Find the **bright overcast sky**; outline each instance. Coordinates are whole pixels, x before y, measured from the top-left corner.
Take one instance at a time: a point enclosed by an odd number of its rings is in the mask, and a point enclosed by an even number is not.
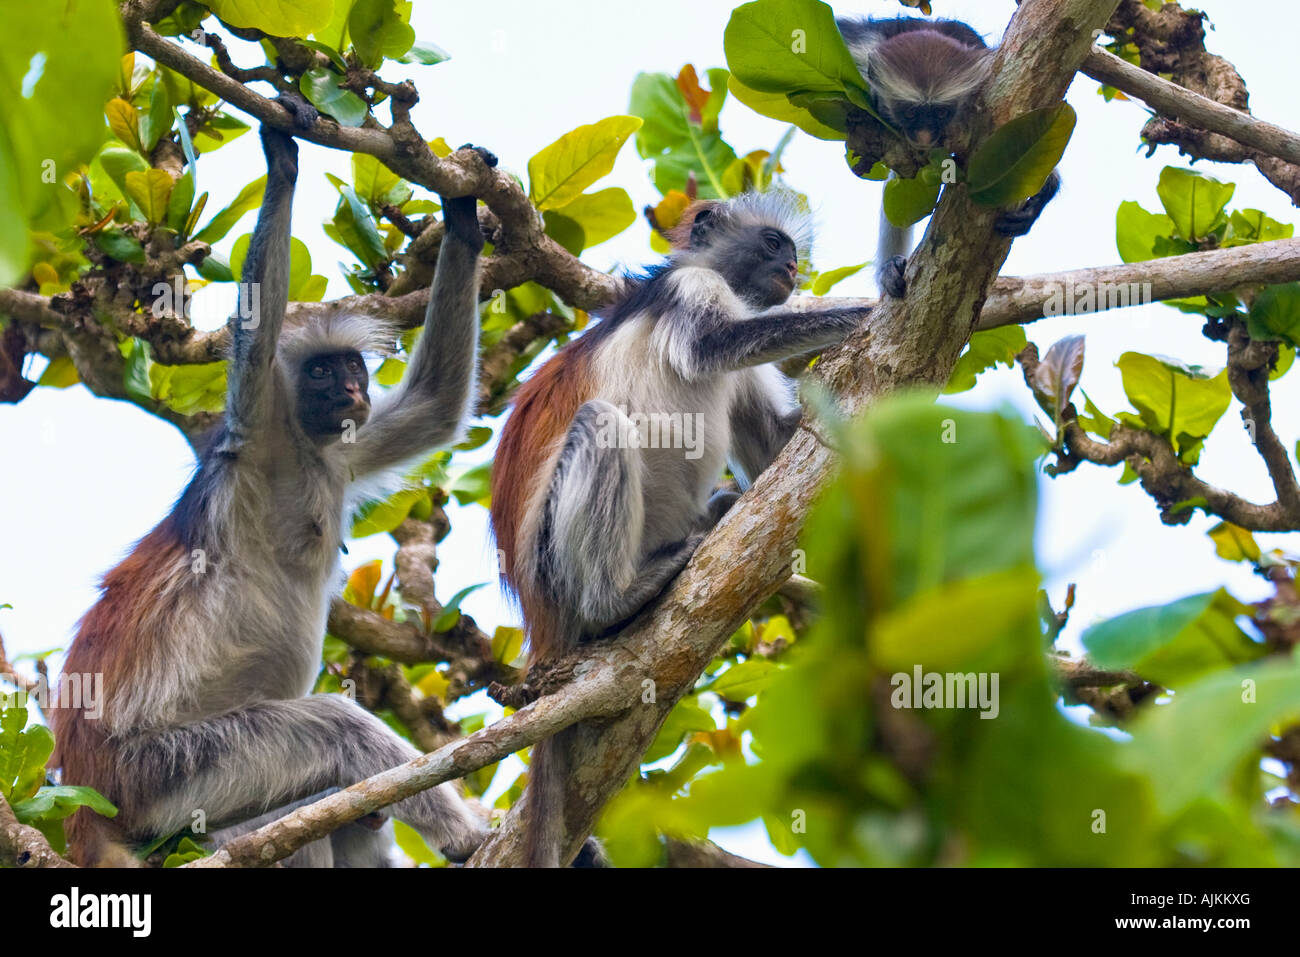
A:
[[[635,74],[723,66],[722,33],[732,4],[710,0],[659,0],[652,4],[582,0],[439,4],[417,0],[412,21],[418,37],[440,44],[454,59],[434,67],[388,67],[386,77],[413,77],[422,97],[412,116],[426,137],[485,145],[523,177],[528,158],[569,129],[625,110]],[[11,655],[67,645],[79,616],[94,600],[97,579],[169,509],[194,467],[190,447],[173,427],[125,402],[95,399],[79,385],[69,390],[37,389],[18,405],[0,405],[5,468],[1,468],[0,593],[0,627]],[[1215,522],[1200,516],[1179,529],[1161,526],[1155,506],[1137,486],[1118,487],[1119,472],[1086,465],[1066,478],[1044,481],[1039,560],[1058,604],[1067,582],[1078,583],[1077,604],[1064,638],[1068,645],[1093,620],[1227,584],[1242,600],[1260,599],[1268,590],[1248,570],[1217,560],[1205,532]],[[1016,241],[1003,273],[1017,275],[1116,263],[1115,210],[1124,199],[1158,211],[1155,183],[1163,165],[1186,165],[1169,146],[1147,160],[1138,150],[1144,111],[1134,103],[1103,103],[1095,82],[1080,76],[1068,95],[1080,118],[1061,168],[1065,187],[1028,237]],[[1126,350],[1167,354],[1191,363],[1222,367],[1224,347],[1200,337],[1198,319],[1154,304],[1144,308],[1037,322],[1026,329],[1042,351],[1065,334],[1087,334],[1083,388],[1108,414],[1129,408],[1114,361]],[[1269,3],[1266,23],[1249,5],[1222,0],[1199,0],[1213,23],[1206,46],[1234,63],[1245,77],[1255,115],[1293,129],[1300,127],[1293,71],[1300,7]],[[810,195],[819,224],[814,260],[822,270],[872,258],[880,187],[856,180],[844,165],[842,146],[798,134],[783,157],[788,183]],[[353,260],[320,230],[338,200],[325,172],[350,178],[348,156],[304,143],[293,234],[307,243],[332,299],[349,293],[336,262]],[[1203,478],[1261,502],[1273,500],[1264,468],[1240,425],[1236,400],[1207,443],[1198,472]],[[439,549],[438,596],[444,600],[466,585],[497,580],[483,508],[452,509],[453,533]],[[257,137],[250,134],[198,162],[198,189],[212,192],[208,211],[220,209],[263,170]],[[1297,219],[1285,197],[1251,168],[1198,162],[1196,169],[1238,185],[1230,208],[1258,207],[1284,223]],[[721,116],[722,133],[739,153],[774,146],[785,128],[730,99]],[[1011,0],[932,0],[938,14],[967,19],[993,43],[1016,7]],[[961,403],[986,409],[1009,401],[1027,417],[1037,411],[1016,371],[987,373]],[[642,223],[583,257],[597,268],[639,264],[650,258],[646,225]],[[1292,373],[1274,388],[1274,422],[1285,442],[1300,438],[1300,373]],[[629,142],[606,184],[627,187],[638,209],[658,197]],[[516,622],[493,585],[469,596],[463,607],[486,629]],[[350,545],[345,567],[394,553],[392,540],[380,536]],[[837,5],[837,11],[890,15],[896,3],[863,1]],[[866,270],[835,288],[838,294],[875,294]],[[251,213],[219,244],[222,253],[254,225]],[[251,67],[256,50],[234,43],[236,62]],[[1299,549],[1295,536],[1260,536],[1267,543]],[[759,854],[748,839],[738,851]]]

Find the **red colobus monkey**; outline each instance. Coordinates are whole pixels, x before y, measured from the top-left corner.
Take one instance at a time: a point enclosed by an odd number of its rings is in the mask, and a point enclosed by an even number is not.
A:
[[[561,350],[521,387],[502,433],[492,477],[492,528],[503,557],[502,578],[520,600],[534,663],[553,659],[583,640],[616,631],[661,592],[737,495],[711,492],[728,461],[740,485],[746,488],[786,444],[800,419],[790,381],[769,363],[831,345],[849,333],[870,310],[863,308],[794,312],[777,308],[792,294],[810,239],[809,220],[790,195],[775,191],[694,205],[673,233],[675,250],[666,263],[627,283],[622,297],[591,330]],[[565,773],[552,740],[534,745],[528,790],[531,826],[529,864],[560,866],[561,796]]]
[[[948,147],[957,132],[969,121],[969,108],[988,77],[995,50],[987,46],[981,36],[967,24],[955,20],[898,17],[878,19],[838,18],[838,28],[872,93],[878,112],[916,148]],[[881,292],[902,299],[906,294],[905,261],[912,248],[911,227],[895,227],[882,212],[875,275]],[[1007,237],[1025,236],[1060,188],[1059,174],[1054,170],[1038,193],[1017,208],[1000,213],[995,229]]]
[[[455,438],[467,413],[477,366],[479,229],[474,196],[443,199],[445,228],[425,324],[402,384],[371,407],[363,351],[392,342],[368,319],[337,319],[281,337],[289,278],[291,205],[297,173],[297,146],[292,137],[263,125],[261,136],[268,168],[266,193],[244,267],[243,281],[259,285],[260,307],[253,319],[230,318],[233,342],[225,416],[173,510],[103,579],[102,596],[83,618],[65,663],[65,674],[103,673],[104,704],[98,719],[75,707],[53,710],[63,783],[94,786],[120,808],[113,822],[80,810],[69,833],[77,861],[92,864],[121,842],[129,845],[172,834],[202,819],[221,843],[313,799],[411,759],[419,752],[346,696],[309,693],[319,668],[329,599],[339,581],[339,556],[348,488]],[[408,798],[391,809],[452,859],[464,859],[478,847],[486,828],[450,784]],[[390,834],[354,823],[299,851],[289,860],[296,865],[372,866],[386,863]],[[316,112],[297,100],[281,99],[303,129],[311,127]],[[479,160],[493,167],[496,157],[476,149]]]

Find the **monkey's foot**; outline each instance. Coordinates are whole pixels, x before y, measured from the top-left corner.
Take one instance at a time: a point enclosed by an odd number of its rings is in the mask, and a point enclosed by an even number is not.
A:
[[[1037,209],[1031,209],[1028,204],[1017,209],[1000,213],[995,221],[994,228],[997,233],[1004,236],[1013,238],[1023,236],[1029,232],[1041,211]]]
[[[466,143],[461,145],[457,150],[470,150],[476,153],[484,162],[490,168],[495,168],[498,163],[498,159],[495,154],[485,148]]]
[[[300,95],[295,93],[282,93],[274,99],[280,105],[290,113],[296,130],[302,132],[310,130],[320,116],[316,108]]]
[[[896,255],[888,260],[879,267],[876,274],[876,280],[882,294],[898,299],[905,299],[906,291],[905,271],[907,263],[907,258],[901,255]]]

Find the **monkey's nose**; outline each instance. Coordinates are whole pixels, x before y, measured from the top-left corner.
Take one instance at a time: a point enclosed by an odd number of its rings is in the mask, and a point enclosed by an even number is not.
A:
[[[787,263],[787,270],[792,280],[798,279],[798,267],[797,262],[792,260]]]
[[[930,147],[935,141],[933,132],[929,130],[919,130],[915,132],[913,139],[916,145],[922,147]]]

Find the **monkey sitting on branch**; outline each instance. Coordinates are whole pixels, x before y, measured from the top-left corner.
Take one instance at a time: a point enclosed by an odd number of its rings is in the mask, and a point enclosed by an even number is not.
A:
[[[69,824],[70,844],[78,864],[129,860],[120,851],[204,822],[218,845],[326,794],[408,761],[420,753],[377,718],[344,695],[310,693],[319,670],[329,603],[340,582],[340,551],[349,493],[456,439],[468,412],[477,370],[479,258],[483,244],[474,196],[442,198],[446,234],[439,252],[425,324],[401,384],[371,407],[363,352],[395,345],[396,333],[361,317],[338,319],[281,334],[289,294],[291,205],[297,176],[297,145],[291,136],[264,125],[260,132],[268,169],[266,191],[243,271],[241,300],[258,304],[253,316],[238,309],[228,322],[233,341],[225,415],[174,508],[103,580],[101,597],[83,618],[64,665],[65,675],[103,674],[102,715],[63,705],[53,712],[63,783],[93,786],[120,808],[112,821],[81,808]],[[409,797],[391,808],[450,859],[464,860],[480,845],[487,829],[451,783]],[[384,866],[392,843],[392,829],[354,822],[297,851],[285,863],[298,866]],[[316,122],[315,110],[295,98],[280,98],[302,130]],[[497,160],[488,151],[464,146],[490,168]]]
[[[734,491],[709,495],[728,463],[743,490],[766,468],[790,439],[800,419],[791,381],[771,363],[832,345],[850,333],[870,311],[868,307],[794,311],[779,308],[793,294],[810,242],[810,220],[791,193],[777,190],[692,205],[669,236],[675,248],[667,262],[627,281],[621,297],[594,327],[548,360],[520,389],[500,440],[492,477],[491,525],[503,559],[502,576],[522,608],[533,665],[553,661],[583,641],[616,632],[662,592],[738,495]],[[558,866],[565,776],[555,738],[534,744],[528,786],[530,866]]]

